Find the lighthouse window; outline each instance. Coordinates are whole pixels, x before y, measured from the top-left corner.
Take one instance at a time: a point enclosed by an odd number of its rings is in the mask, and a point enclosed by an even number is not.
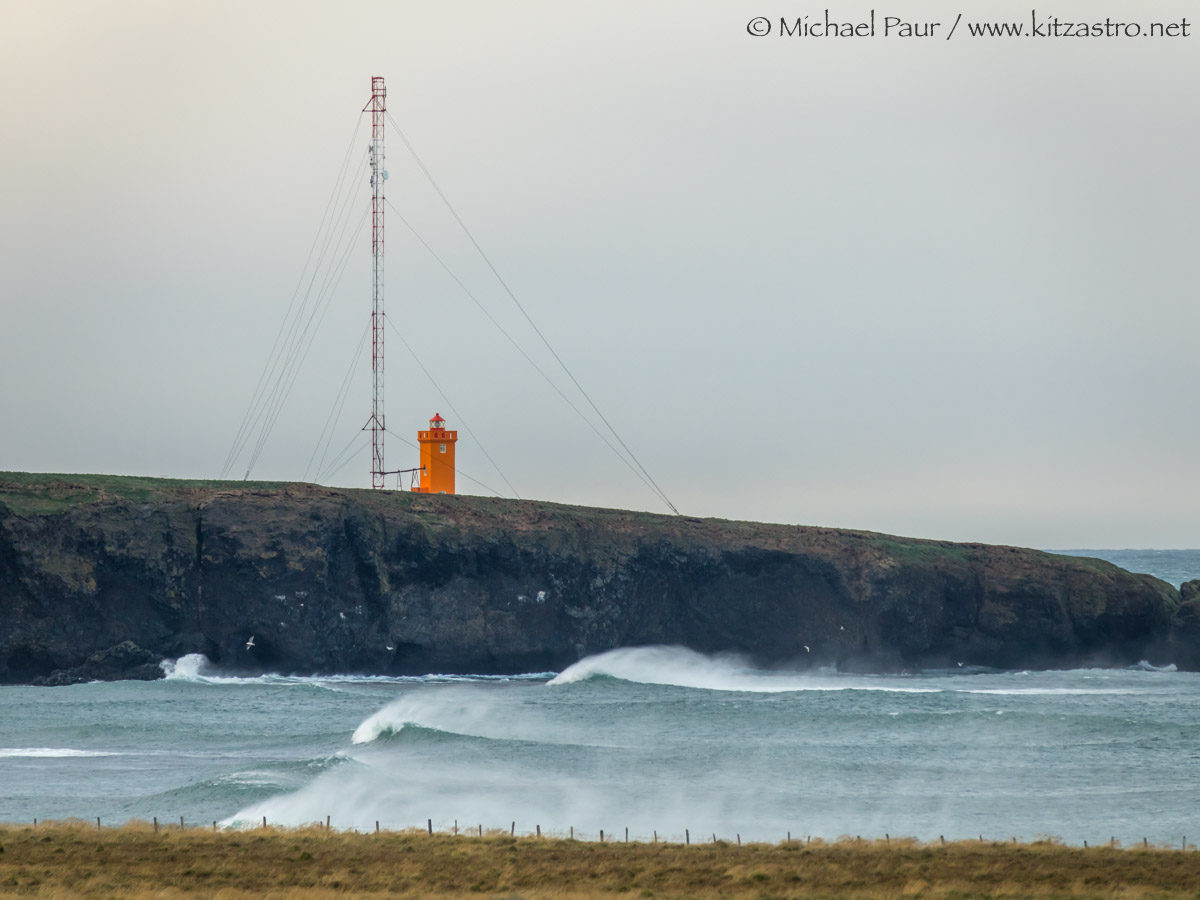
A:
[[[442,453],[446,453],[446,445],[447,444],[444,443],[440,444],[440,452]]]

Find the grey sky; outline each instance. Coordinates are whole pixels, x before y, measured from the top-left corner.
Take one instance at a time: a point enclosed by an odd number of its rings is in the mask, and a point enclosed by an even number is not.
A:
[[[369,137],[360,115],[374,74],[387,77],[389,108],[522,302],[666,492],[686,514],[851,527],[930,537],[1058,546],[1200,546],[1198,287],[1200,33],[1187,38],[971,39],[961,28],[952,40],[756,38],[746,33],[749,19],[822,15],[826,3],[687,2],[69,3],[9,3],[0,37],[0,469],[216,477],[290,299],[357,120],[356,162]],[[512,350],[389,212],[387,311],[523,497],[660,510],[662,506]],[[299,479],[370,312],[370,254],[361,238],[294,392],[251,477]],[[388,123],[389,198],[548,372],[553,365],[415,168]],[[389,331],[388,426],[409,435],[445,406]],[[1045,18],[1158,22],[1200,18],[1193,2],[1064,2],[1038,9]],[[907,0],[879,6],[879,12],[924,21],[1029,21],[1028,4]],[[369,415],[369,359],[361,360],[334,448],[350,440]],[[504,485],[464,434],[459,466],[492,486]],[[335,477],[336,484],[369,485],[366,453]],[[389,438],[389,467],[416,465],[416,453]],[[834,18],[860,21],[872,5],[839,3]]]

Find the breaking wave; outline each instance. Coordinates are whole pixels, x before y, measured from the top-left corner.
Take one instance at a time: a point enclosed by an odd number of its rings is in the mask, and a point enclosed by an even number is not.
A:
[[[395,735],[407,728],[418,728],[427,730],[478,736],[489,736],[480,732],[488,732],[488,709],[477,700],[473,703],[470,698],[450,698],[416,695],[404,697],[384,707],[363,721],[355,730],[351,739],[352,744],[364,744]]]
[[[403,736],[407,741],[436,740],[446,737],[463,738],[557,746],[592,747],[614,747],[602,734],[589,733],[561,720],[546,717],[543,712],[520,705],[503,705],[481,688],[464,687],[440,690],[435,693],[409,694],[387,705],[360,723],[353,733],[351,743],[357,745],[383,742]]]
[[[728,692],[774,693],[813,691],[865,691],[916,694],[951,692],[990,695],[1077,695],[1141,693],[1154,687],[1078,684],[1080,676],[1102,678],[1116,670],[1094,669],[1066,670],[1058,674],[1067,682],[1061,685],[1029,687],[1023,685],[981,686],[981,680],[1017,678],[1030,673],[986,672],[968,667],[922,673],[918,676],[894,675],[850,675],[823,668],[810,673],[759,670],[735,655],[705,655],[682,647],[652,646],[617,649],[582,659],[552,679],[548,685],[559,686],[607,678],[634,683]],[[1176,666],[1155,667],[1144,661],[1131,670],[1159,673],[1176,672]]]
[[[241,676],[221,674],[218,668],[202,653],[184,655],[176,660],[164,660],[160,665],[166,679],[206,684],[237,685],[296,685],[335,689],[342,684],[447,684],[504,681],[537,681],[554,677],[554,672],[530,673],[513,675],[433,674],[414,676],[354,675],[313,675],[309,676],[270,674],[254,676]]]
[[[0,758],[60,758],[83,757],[104,757],[122,755],[115,752],[83,750],[64,748],[46,748],[0,748]]]
[[[653,646],[617,649],[586,658],[572,665],[549,682],[553,687],[607,677],[629,682],[719,691],[765,693],[855,690],[907,693],[937,693],[940,688],[908,686],[870,676],[847,676],[821,669],[813,674],[763,671],[754,669],[736,655],[708,656],[682,647]]]
[[[1174,673],[1178,671],[1176,664],[1168,664],[1164,666],[1155,666],[1145,660],[1142,660],[1134,666],[1128,667],[1131,669],[1141,671],[1167,673]]]

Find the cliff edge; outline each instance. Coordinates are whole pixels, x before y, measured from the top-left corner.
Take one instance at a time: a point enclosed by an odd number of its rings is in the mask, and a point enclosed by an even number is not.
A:
[[[677,643],[702,652],[735,651],[760,664],[881,671],[965,665],[1032,668],[1135,663],[1142,659],[1200,669],[1196,597],[1183,604],[1174,586],[1100,561],[1009,547],[918,540],[847,530],[702,519],[514,500],[325,488],[307,485],[0,473],[0,683],[65,683],[99,677],[156,677],[158,659],[199,652],[231,670],[309,673],[510,673],[561,669],[583,656],[622,646]]]

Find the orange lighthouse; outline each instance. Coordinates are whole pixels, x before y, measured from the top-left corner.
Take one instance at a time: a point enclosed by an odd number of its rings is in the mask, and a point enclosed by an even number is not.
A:
[[[420,471],[419,486],[413,489],[415,492],[454,495],[455,491],[455,446],[457,439],[457,430],[445,430],[445,420],[436,412],[434,417],[429,421],[429,430],[418,431],[418,440],[420,447]]]

